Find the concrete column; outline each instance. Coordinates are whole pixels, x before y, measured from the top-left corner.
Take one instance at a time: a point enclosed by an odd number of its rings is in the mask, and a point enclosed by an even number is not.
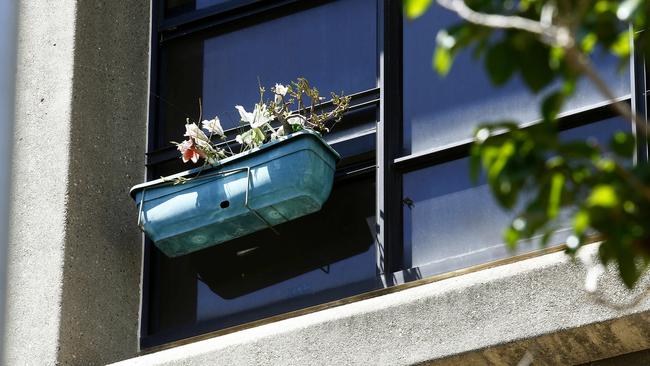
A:
[[[147,114],[150,13],[149,0],[30,0],[19,3],[19,22],[16,121],[14,138],[8,283],[6,365],[102,364],[137,354],[141,271],[141,236],[135,224],[136,212],[128,193],[129,187],[143,180]]]
[[[6,262],[8,241],[10,180],[12,134],[14,122],[15,88],[16,23],[17,7],[13,1],[0,2],[0,49],[5,51],[0,56],[0,326],[4,326],[5,301],[6,297]],[[0,361],[2,357],[4,339],[4,329],[0,327]]]

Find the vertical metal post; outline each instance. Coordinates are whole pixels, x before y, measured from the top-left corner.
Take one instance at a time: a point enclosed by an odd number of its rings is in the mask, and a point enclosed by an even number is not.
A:
[[[402,92],[402,2],[398,0],[382,0],[381,20],[383,28],[380,45],[381,54],[380,59],[380,74],[381,90],[380,117],[377,129],[377,157],[378,163],[377,186],[377,224],[379,244],[383,249],[383,271],[388,285],[392,285],[392,273],[402,269],[403,260],[402,233],[402,208],[401,204],[402,186],[401,175],[396,171],[393,163],[394,159],[400,156],[402,143],[402,108],[401,104]]]
[[[632,112],[640,117],[647,122],[648,114],[648,89],[650,89],[650,85],[648,85],[648,78],[646,66],[647,61],[645,55],[638,51],[633,38],[630,40],[633,53],[630,62],[630,68],[632,99]],[[643,136],[643,131],[639,131],[638,127],[634,124],[633,128],[637,139],[637,153],[635,157],[635,162],[647,162],[649,158],[648,143],[648,138]],[[631,27],[630,32],[634,31]],[[646,124],[646,130],[649,128]]]
[[[4,318],[6,298],[6,263],[8,239],[9,213],[9,200],[11,176],[10,172],[14,114],[15,94],[16,31],[17,3],[13,0],[0,1],[0,52],[0,333],[0,363],[3,363],[5,328]]]

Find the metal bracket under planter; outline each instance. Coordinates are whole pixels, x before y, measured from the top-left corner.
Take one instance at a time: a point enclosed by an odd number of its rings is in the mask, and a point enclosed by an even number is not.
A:
[[[264,229],[283,223],[319,210],[331,191],[336,163],[340,156],[316,134],[308,131],[302,131],[288,136],[283,140],[269,143],[245,153],[223,160],[218,164],[207,169],[199,168],[136,186],[131,189],[131,194],[138,205],[138,225],[166,255],[173,257],[186,254]],[[179,178],[184,180],[184,184],[173,184]],[[246,173],[246,177],[240,177],[239,173]]]

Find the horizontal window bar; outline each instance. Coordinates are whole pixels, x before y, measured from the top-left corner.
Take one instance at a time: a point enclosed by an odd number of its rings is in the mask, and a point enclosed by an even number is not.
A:
[[[212,7],[182,15],[166,20],[161,21],[159,28],[159,41],[162,42],[214,27],[235,23],[242,26],[247,26],[243,22],[250,21],[250,25],[257,23],[266,18],[260,15],[276,11],[278,15],[283,16],[323,4],[331,1],[323,0],[301,1],[296,0],[266,1],[257,1],[243,0],[232,4],[226,4]]]
[[[464,157],[469,153],[469,149],[473,141],[472,137],[454,143],[394,159],[393,163],[396,169],[403,173],[412,171]],[[566,112],[559,115],[558,119],[561,131],[587,124],[595,121],[613,117],[618,114],[613,110],[612,105],[616,103],[623,102],[629,104],[631,97],[628,95],[612,101],[606,101],[598,104],[583,108]],[[527,128],[539,124],[541,120],[531,122],[522,124],[520,128]]]
[[[207,17],[234,11],[237,9],[255,4],[259,5],[262,3],[258,0],[229,0],[227,2],[184,12],[178,15],[173,15],[168,17],[164,16],[164,12],[159,18],[160,20],[158,23],[158,31],[163,32],[167,30],[172,30],[185,24],[191,23],[201,19]],[[163,2],[166,0],[158,0]],[[165,11],[163,8],[161,11]]]

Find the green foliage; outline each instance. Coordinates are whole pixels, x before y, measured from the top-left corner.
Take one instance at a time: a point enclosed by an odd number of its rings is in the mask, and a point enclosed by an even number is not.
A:
[[[428,8],[431,4],[432,0],[410,0],[408,1],[404,1],[404,13],[410,18],[415,18],[421,16]]]
[[[648,32],[644,31],[650,10],[650,1],[640,0],[609,1],[605,0],[565,0],[553,2],[542,0],[521,0],[517,2],[482,0],[466,0],[466,5],[480,15],[489,14],[534,21],[548,32],[540,32],[504,24],[496,29],[481,21],[463,21],[438,33],[433,66],[442,77],[451,71],[455,55],[470,48],[484,63],[485,70],[495,85],[502,85],[516,77],[521,78],[531,91],[545,95],[540,107],[541,122],[523,129],[516,121],[499,121],[482,124],[476,131],[471,153],[472,176],[476,179],[483,169],[492,193],[499,204],[508,209],[517,211],[516,219],[504,230],[504,240],[512,247],[522,240],[539,237],[545,245],[553,232],[562,227],[572,226],[573,232],[567,251],[572,254],[582,245],[598,238],[603,241],[598,255],[603,263],[617,263],[622,281],[631,288],[647,268],[650,258],[650,168],[647,163],[632,164],[635,151],[635,136],[625,132],[617,132],[610,141],[566,141],[560,138],[557,117],[568,97],[573,94],[577,81],[589,74],[589,57],[596,52],[609,52],[618,57],[621,65],[626,66],[631,53],[631,40],[637,52],[646,54],[650,47]],[[424,13],[432,1],[404,0],[405,16],[412,18]],[[449,8],[452,1],[446,0],[443,5]]]

